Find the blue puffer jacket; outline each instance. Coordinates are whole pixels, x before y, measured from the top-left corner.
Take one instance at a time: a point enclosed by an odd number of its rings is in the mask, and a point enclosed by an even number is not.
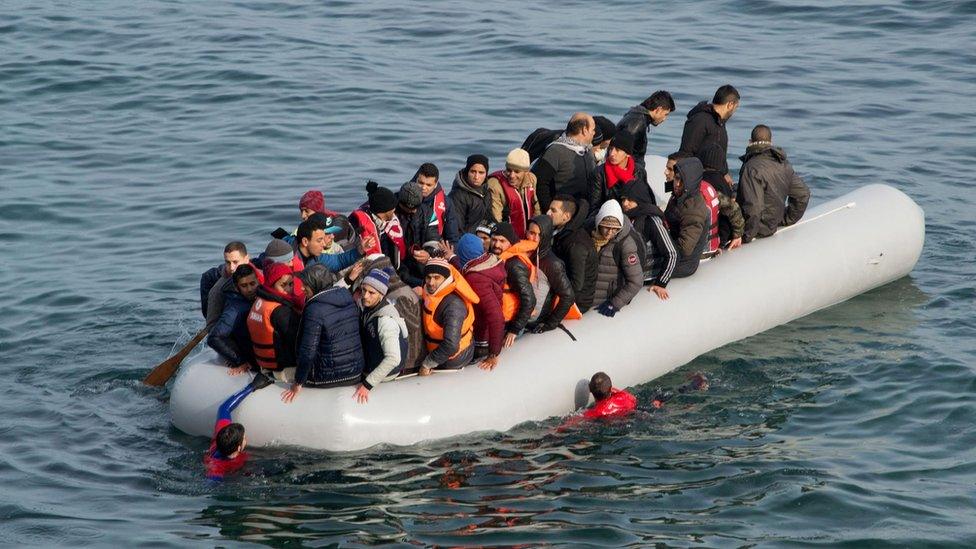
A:
[[[246,321],[252,302],[248,300],[236,290],[224,291],[224,308],[218,320],[209,333],[206,343],[234,366],[240,366],[247,362],[253,362],[253,349]]]
[[[366,365],[360,339],[359,310],[348,289],[333,286],[313,296],[306,304],[302,318],[300,331],[301,337],[298,352],[298,363],[295,382],[312,387],[344,384],[360,379]]]

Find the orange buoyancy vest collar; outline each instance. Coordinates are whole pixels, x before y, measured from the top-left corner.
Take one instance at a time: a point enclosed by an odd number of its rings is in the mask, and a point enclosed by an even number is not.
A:
[[[257,364],[262,368],[274,370],[278,369],[278,365],[274,343],[274,329],[271,322],[271,315],[282,303],[257,297],[248,314],[246,322]]]
[[[499,259],[505,262],[510,259],[515,258],[522,262],[529,268],[530,276],[530,282],[535,283],[537,279],[537,267],[529,256],[538,248],[538,243],[527,240],[520,240],[518,243],[514,244],[507,250],[500,255]],[[520,302],[518,290],[512,288],[507,280],[503,288],[502,305],[503,315],[506,322],[511,321],[516,315],[519,310]]]
[[[425,291],[423,297],[423,318],[424,336],[428,352],[435,350],[444,339],[444,328],[436,322],[435,315],[438,307],[445,297],[453,293],[459,296],[465,304],[467,312],[461,328],[461,338],[458,351],[450,358],[454,358],[459,355],[471,345],[473,337],[473,326],[475,318],[473,305],[480,302],[480,298],[463,277],[464,276],[451,265],[452,282],[444,285],[433,295]]]

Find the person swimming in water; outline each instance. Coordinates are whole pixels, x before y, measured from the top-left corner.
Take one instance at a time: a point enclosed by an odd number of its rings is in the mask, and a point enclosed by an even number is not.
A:
[[[204,457],[204,464],[207,478],[213,480],[219,480],[243,467],[247,459],[245,430],[243,424],[232,422],[231,415],[234,409],[249,395],[253,392],[267,386],[273,384],[273,380],[263,374],[258,374],[249,384],[226,399],[219,407],[211,444]]]

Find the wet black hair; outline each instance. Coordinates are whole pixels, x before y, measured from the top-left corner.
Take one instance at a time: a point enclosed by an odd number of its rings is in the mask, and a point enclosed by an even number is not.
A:
[[[219,431],[216,436],[216,449],[226,458],[238,450],[243,441],[245,430],[243,425],[239,423],[230,423]]]
[[[432,177],[436,180],[439,180],[439,170],[435,164],[428,162],[422,164],[419,168],[417,172],[417,177],[422,175],[426,177]]]
[[[563,205],[563,209],[569,214],[571,218],[575,215],[578,209],[578,202],[572,195],[566,194],[557,194],[551,201],[560,201]]]
[[[601,371],[593,375],[589,383],[589,389],[591,393],[597,401],[603,400],[607,398],[611,395],[612,383],[610,377],[605,373]]]
[[[712,100],[712,104],[717,105],[725,104],[731,101],[738,102],[740,99],[740,94],[731,84],[727,84],[718,88],[715,93]]]
[[[256,276],[256,272],[254,268],[249,264],[243,264],[238,266],[232,276],[235,286],[237,285],[240,280],[248,276]]]
[[[641,106],[650,111],[652,111],[660,107],[666,108],[669,112],[673,112],[676,107],[672,96],[668,91],[660,90],[655,92],[650,96],[641,102]]]
[[[243,255],[247,255],[247,250],[245,244],[239,241],[232,241],[225,246],[224,250],[224,254],[235,252],[239,252]]]

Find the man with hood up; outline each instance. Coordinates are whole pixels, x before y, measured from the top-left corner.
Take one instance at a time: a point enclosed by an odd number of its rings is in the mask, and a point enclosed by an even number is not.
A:
[[[468,157],[464,168],[460,170],[455,176],[449,196],[453,204],[455,215],[460,233],[472,233],[490,217],[491,198],[485,185],[489,167],[488,158],[480,154],[473,154]]]
[[[300,273],[306,296],[306,302],[299,326],[298,360],[294,380],[290,388],[282,393],[282,402],[289,403],[297,397],[303,387],[324,388],[340,386],[353,386],[359,384],[365,367],[365,360],[360,338],[359,311],[348,288],[335,285],[336,275],[323,265],[315,265]]]
[[[722,160],[727,156],[728,146],[728,136],[726,128],[726,124],[740,105],[740,94],[733,86],[726,84],[716,90],[711,103],[701,101],[689,111],[684,127],[679,152],[692,156],[696,156],[703,146],[708,143],[717,143],[723,151]],[[723,162],[721,171],[727,178],[728,184],[732,184],[731,176],[728,176],[728,169],[727,162]]]
[[[556,329],[575,305],[575,295],[564,264],[551,250],[553,237],[553,221],[547,214],[532,218],[526,239],[539,243],[534,256],[540,275],[547,280],[547,291],[545,296],[537,297],[542,303],[539,315],[529,326],[529,330],[534,333],[542,333]],[[579,311],[577,307],[576,314],[578,319]]]
[[[592,234],[595,249],[598,255],[598,271],[594,294],[594,302],[601,304],[597,307],[598,313],[612,318],[619,310],[628,305],[643,285],[644,276],[642,243],[633,230],[629,221],[624,217],[620,204],[615,200],[609,200],[600,209],[596,217],[596,226]]]
[[[663,123],[671,112],[675,111],[675,103],[669,91],[660,90],[655,92],[638,105],[631,108],[621,119],[617,125],[617,133],[627,133],[633,144],[633,156],[635,161],[643,167],[645,163],[648,139],[647,135],[652,126],[656,127]]]
[[[411,181],[415,182],[420,187],[423,198],[421,211],[429,215],[428,222],[435,229],[439,239],[447,241],[454,246],[460,237],[459,224],[454,211],[453,201],[448,198],[439,181],[439,171],[436,165],[428,162],[421,165],[418,169]]]
[[[744,162],[740,174],[738,197],[745,219],[744,242],[773,235],[778,227],[792,225],[801,219],[810,199],[810,190],[792,168],[783,150],[773,146],[770,127],[758,124],[753,130],[746,154],[739,158]]]
[[[678,278],[690,276],[697,270],[702,254],[708,245],[710,226],[710,211],[700,191],[700,186],[703,169],[700,161],[696,157],[681,159],[674,167],[673,191],[665,212],[665,216],[672,239],[677,245],[678,261],[671,278]]]
[[[583,314],[593,306],[593,294],[596,282],[598,259],[590,233],[585,227],[589,207],[586,200],[578,201],[570,195],[557,195],[552,202],[547,214],[553,221],[554,230],[552,250],[565,264],[568,275],[571,281],[577,306]]]
[[[646,250],[645,271],[645,283],[649,282],[648,290],[654,293],[664,301],[670,297],[666,288],[677,263],[677,252],[665,225],[663,212],[657,206],[646,201],[636,188],[630,188],[624,192],[621,202],[622,209],[632,224],[635,231],[645,243]]]

